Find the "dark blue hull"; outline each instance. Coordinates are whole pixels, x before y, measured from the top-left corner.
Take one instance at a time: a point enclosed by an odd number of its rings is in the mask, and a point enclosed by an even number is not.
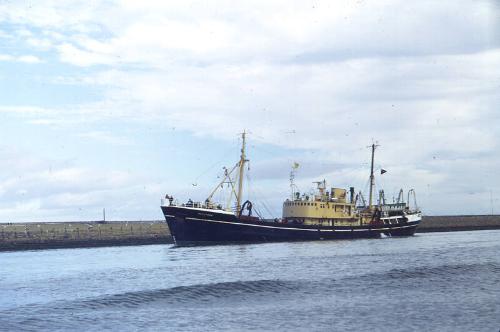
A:
[[[221,211],[172,206],[163,206],[162,208],[172,236],[177,245],[191,245],[225,243],[297,241],[368,238],[379,238],[383,232],[390,235],[413,235],[418,223],[393,225],[373,226],[374,227],[356,225],[350,226],[325,226],[293,224],[289,224],[259,220],[245,220],[232,214]]]

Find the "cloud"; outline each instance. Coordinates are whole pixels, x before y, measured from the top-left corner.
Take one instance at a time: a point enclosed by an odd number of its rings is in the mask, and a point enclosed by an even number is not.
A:
[[[115,145],[125,146],[129,146],[133,144],[130,140],[125,137],[119,137],[115,135],[110,134],[109,132],[97,131],[92,131],[90,132],[82,133],[77,136],[85,139],[89,139],[108,144]]]
[[[153,183],[147,178],[140,178],[128,172],[71,166],[65,160],[47,160],[13,149],[1,148],[0,155],[4,161],[0,167],[0,221],[38,221],[49,220],[54,221],[91,219],[98,220],[103,207],[109,208],[110,216],[124,218],[134,216],[138,218],[150,217],[154,219],[158,212],[154,213],[141,214],[144,210],[144,206],[158,207],[158,199],[161,195],[157,183]]]
[[[42,62],[38,57],[31,55],[26,55],[18,57],[18,61],[26,63],[38,63]]]
[[[161,130],[168,126],[193,135],[229,141],[242,128],[250,129],[254,144],[268,144],[287,151],[298,151],[293,159],[309,167],[303,169],[301,187],[308,188],[313,179],[332,178],[333,183],[348,186],[350,178],[359,187],[365,180],[366,145],[376,139],[382,146],[377,156],[391,172],[383,178],[390,190],[397,190],[400,183],[416,187],[429,211],[442,212],[452,207],[445,195],[456,198],[456,207],[466,209],[468,196],[456,195],[466,188],[478,187],[472,201],[477,204],[488,188],[500,185],[490,165],[497,165],[500,136],[499,93],[500,81],[496,68],[500,68],[499,7],[490,1],[424,1],[411,3],[399,1],[321,1],[293,3],[286,1],[259,1],[246,4],[223,1],[207,4],[187,1],[109,1],[89,4],[84,1],[62,3],[49,1],[29,7],[19,2],[0,4],[0,21],[13,27],[0,35],[3,39],[15,34],[20,49],[15,54],[33,54],[24,56],[0,55],[0,61],[48,64],[57,63],[59,71],[43,78],[52,86],[68,89],[97,88],[102,99],[88,101],[73,97],[72,102],[53,105],[38,103],[0,107],[0,112],[39,126],[46,125],[73,128],[73,136],[123,149],[136,139],[118,135],[109,129],[117,122],[126,126],[135,126],[140,123]],[[60,207],[63,202],[85,201],[97,205],[93,199],[112,200],[107,188],[90,188],[59,175],[65,181],[52,183],[48,174],[39,173],[26,181],[25,196],[34,190],[27,182],[64,188],[50,202],[32,201],[33,205]],[[270,155],[256,174],[262,182],[286,181],[289,159]],[[273,200],[286,194],[286,183],[281,191],[267,185],[266,196]],[[107,172],[97,178],[78,167],[83,174],[73,176],[106,183]],[[132,179],[122,194],[137,192],[142,180]],[[10,194],[17,195],[7,181],[3,185]],[[149,188],[160,191],[149,178]]]
[[[0,61],[20,62],[30,64],[41,63],[42,61],[37,57],[33,55],[11,56],[13,55],[4,54],[0,54]]]
[[[125,63],[161,67],[171,63],[201,64],[206,63],[279,62],[317,62],[343,59],[409,55],[462,54],[492,49],[499,46],[499,38],[495,30],[498,26],[497,9],[492,2],[454,1],[443,1],[438,4],[431,1],[423,1],[409,4],[401,1],[355,2],[306,1],[292,6],[286,1],[256,2],[248,4],[220,1],[206,5],[190,1],[157,3],[143,2],[138,7],[126,1],[113,1],[90,4],[79,1],[64,4],[51,2],[27,7],[24,3],[4,3],[0,20],[44,30],[43,44],[47,46],[53,44],[60,54],[62,61],[81,66],[104,65],[119,66]],[[23,29],[25,37],[33,40],[32,31]]]

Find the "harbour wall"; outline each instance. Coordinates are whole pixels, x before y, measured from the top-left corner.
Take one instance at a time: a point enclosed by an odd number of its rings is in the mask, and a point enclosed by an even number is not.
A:
[[[500,215],[458,215],[456,216],[423,216],[421,223],[417,229],[417,233],[432,232],[464,231],[477,230],[481,230],[500,229]]]
[[[167,226],[165,222],[157,221],[120,221],[103,223],[93,222],[63,222],[41,223],[0,223],[0,251],[63,248],[92,247],[130,245],[162,244],[173,243]]]
[[[94,247],[130,245],[163,244],[173,243],[168,227],[164,221],[113,221],[104,223],[90,222],[14,223],[0,223],[0,251],[63,248]],[[417,233],[500,229],[500,215],[461,215],[459,216],[424,216],[421,224],[417,229]]]

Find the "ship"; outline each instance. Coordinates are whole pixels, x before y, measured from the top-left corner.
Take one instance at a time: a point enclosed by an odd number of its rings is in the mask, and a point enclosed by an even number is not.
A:
[[[176,246],[206,245],[236,243],[278,242],[287,241],[308,241],[389,237],[396,236],[413,236],[420,222],[422,214],[416,203],[415,190],[410,190],[405,202],[402,189],[397,200],[387,204],[383,191],[379,192],[378,202],[374,203],[375,198],[373,192],[375,183],[374,166],[374,159],[376,144],[371,145],[370,185],[368,202],[366,202],[361,192],[355,194],[354,186],[349,188],[349,193],[346,189],[333,187],[327,188],[326,180],[315,182],[317,186],[313,193],[306,194],[298,192],[294,183],[294,170],[298,168],[296,163],[293,167],[290,176],[291,195],[283,201],[281,218],[266,219],[254,213],[253,204],[250,200],[243,201],[243,192],[245,165],[248,161],[246,154],[246,133],[242,132],[241,158],[231,169],[225,168],[222,179],[203,202],[195,202],[190,199],[185,203],[181,203],[168,193],[161,203],[161,208]],[[225,183],[230,189],[235,205],[214,202],[214,195]],[[415,201],[414,205],[410,207],[411,196]]]

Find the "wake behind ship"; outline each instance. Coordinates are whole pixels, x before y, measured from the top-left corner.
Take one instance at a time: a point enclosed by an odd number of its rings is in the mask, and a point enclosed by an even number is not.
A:
[[[374,176],[373,164],[376,145],[372,144],[372,161],[371,165],[369,203],[365,203],[362,194],[354,195],[354,188],[350,188],[348,199],[346,189],[334,188],[327,189],[325,181],[316,182],[318,190],[312,195],[299,194],[293,182],[296,166],[292,169],[291,180],[292,196],[283,203],[282,219],[266,219],[253,215],[253,204],[249,201],[242,202],[244,167],[246,162],[245,147],[246,134],[242,133],[241,158],[231,170],[226,170],[223,178],[204,202],[194,202],[190,200],[186,203],[180,205],[172,196],[166,195],[161,207],[172,236],[177,245],[199,245],[228,243],[324,240],[364,238],[379,238],[383,234],[390,236],[412,236],[421,220],[421,213],[415,205],[411,210],[409,204],[411,194],[415,195],[413,190],[409,190],[407,203],[403,201],[402,190],[396,203],[386,204],[381,190],[378,204],[372,204],[373,198]],[[214,193],[224,184],[228,184],[235,199],[235,209],[213,202]]]

